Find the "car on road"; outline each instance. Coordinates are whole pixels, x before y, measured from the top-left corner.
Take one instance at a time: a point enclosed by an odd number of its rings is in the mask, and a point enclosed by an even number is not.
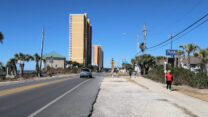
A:
[[[87,68],[83,68],[80,73],[80,78],[85,77],[92,78],[92,74],[91,69]]]

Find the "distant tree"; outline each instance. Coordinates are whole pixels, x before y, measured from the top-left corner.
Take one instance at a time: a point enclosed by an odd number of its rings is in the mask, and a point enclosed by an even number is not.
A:
[[[208,48],[204,49],[200,49],[199,54],[198,54],[202,61],[201,63],[201,67],[202,71],[207,73],[208,71],[206,65],[208,62]]]
[[[0,70],[1,72],[4,71],[4,67],[2,62],[0,62]]]
[[[149,68],[154,66],[155,64],[155,58],[152,56],[148,54],[142,54],[144,55],[136,56],[136,60],[135,58],[136,62],[136,63],[140,68],[142,76],[144,74],[148,74]]]
[[[187,62],[188,60],[187,66],[190,71],[190,55],[191,53],[195,53],[196,51],[199,47],[196,45],[192,43],[189,44],[182,45],[178,46],[183,49],[187,54],[187,60],[188,58]]]
[[[33,56],[33,60],[35,60],[36,64],[36,75],[39,76],[40,76],[40,68],[39,67],[40,57],[36,52]]]
[[[13,58],[11,59],[7,62],[6,67],[7,68],[8,68],[10,72],[11,70],[12,76],[13,74],[16,78],[17,74],[17,70],[16,63],[17,63],[16,59]]]
[[[184,51],[178,49],[177,51],[178,59],[178,67],[181,67],[181,56],[184,56]],[[184,58],[183,57],[183,59],[184,59]]]
[[[131,64],[127,63],[123,63],[122,66],[122,68],[127,70],[132,69],[133,69],[133,66]]]
[[[27,62],[31,60],[35,60],[34,59],[31,55],[27,54],[24,54],[20,52],[20,53],[14,55],[16,60],[19,62],[21,74],[21,77],[23,77],[24,71],[24,67],[25,63],[23,62]]]
[[[131,61],[133,70],[134,68],[135,70],[135,66],[136,62],[135,59],[132,58]]]

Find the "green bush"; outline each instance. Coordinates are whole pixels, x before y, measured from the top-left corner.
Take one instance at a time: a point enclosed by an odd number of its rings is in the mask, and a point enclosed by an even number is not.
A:
[[[201,88],[208,88],[208,76],[204,73],[203,72],[197,73],[195,75],[195,73],[183,68],[173,68],[169,66],[166,68],[172,71],[171,72],[173,73],[173,84],[176,85],[183,85],[181,84],[187,85],[192,87]],[[158,66],[160,67],[156,67],[151,70],[147,76],[146,74],[146,77],[155,81],[165,83],[165,76],[163,68],[163,66]]]
[[[73,68],[72,69],[72,73],[77,73],[81,70],[80,69],[75,67]]]

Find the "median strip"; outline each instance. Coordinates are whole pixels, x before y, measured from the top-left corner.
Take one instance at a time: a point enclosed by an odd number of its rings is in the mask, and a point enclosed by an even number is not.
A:
[[[0,91],[0,96],[3,96],[11,94],[20,92],[28,90],[39,87],[51,84],[53,84],[64,81],[68,80],[70,79],[59,79],[61,80],[52,81],[44,83],[35,84],[33,85],[25,86],[17,88],[4,90]]]

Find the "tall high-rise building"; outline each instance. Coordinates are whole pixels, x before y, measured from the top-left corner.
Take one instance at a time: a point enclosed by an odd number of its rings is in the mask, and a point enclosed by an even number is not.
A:
[[[93,48],[93,64],[98,66],[98,67],[100,71],[103,67],[103,57],[104,55],[101,45],[94,45]]]
[[[90,21],[87,17],[87,15],[86,13],[84,14],[70,14],[69,22],[69,57],[71,61],[75,61],[82,64],[86,65],[91,64],[92,50],[92,24],[91,26]]]

